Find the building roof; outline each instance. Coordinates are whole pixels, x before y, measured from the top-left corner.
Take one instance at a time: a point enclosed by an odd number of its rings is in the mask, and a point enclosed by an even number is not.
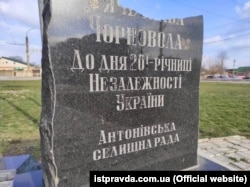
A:
[[[28,65],[27,63],[16,59],[5,57],[1,56],[3,57],[0,57],[0,59],[5,59],[10,60],[16,62],[17,62],[24,65]],[[30,64],[31,67],[38,67],[32,64]]]
[[[242,73],[246,72],[250,72],[250,66],[247,66],[243,67],[239,67],[237,70],[237,72]]]

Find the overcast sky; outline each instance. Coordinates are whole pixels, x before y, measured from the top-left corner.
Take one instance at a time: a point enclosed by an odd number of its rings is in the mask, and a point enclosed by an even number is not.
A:
[[[226,64],[226,68],[233,68],[233,63],[235,59],[235,67],[246,66],[250,66],[250,0],[119,0],[120,4],[125,7],[133,9],[147,17],[152,18],[157,20],[173,18],[182,18],[194,16],[203,15],[204,19],[204,37],[203,60],[215,59],[221,51],[225,51],[228,57]],[[21,56],[25,62],[26,60],[25,36],[28,35],[30,45],[30,61],[40,65],[41,58],[41,43],[40,24],[38,6],[38,0],[0,0],[0,56],[10,57],[13,56]]]

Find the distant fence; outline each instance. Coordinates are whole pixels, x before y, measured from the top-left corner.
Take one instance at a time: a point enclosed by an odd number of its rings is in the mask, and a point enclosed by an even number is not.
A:
[[[39,69],[33,69],[31,70],[0,70],[0,76],[4,76],[17,77],[40,77],[41,75],[41,70]]]

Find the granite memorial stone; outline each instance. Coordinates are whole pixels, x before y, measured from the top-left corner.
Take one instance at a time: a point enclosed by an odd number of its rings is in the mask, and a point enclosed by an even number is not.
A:
[[[54,187],[85,186],[89,185],[89,171],[101,170],[183,170],[197,165],[197,155],[199,112],[199,84],[203,38],[203,17],[199,16],[176,19],[168,19],[160,21],[149,19],[132,10],[121,7],[116,0],[39,0],[43,46],[42,57],[42,109],[40,126],[42,161],[45,186]]]

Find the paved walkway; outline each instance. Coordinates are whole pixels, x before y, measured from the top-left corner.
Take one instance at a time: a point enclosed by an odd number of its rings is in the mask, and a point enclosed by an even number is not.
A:
[[[250,139],[240,136],[231,136],[227,137],[218,138],[204,139],[200,139],[198,143],[198,155],[202,156],[203,157],[229,169],[230,170],[241,170],[250,171]],[[0,160],[2,156],[0,152]],[[2,165],[0,161],[0,167]]]
[[[233,171],[240,170],[250,171],[250,139],[240,136],[230,136],[228,137],[217,138],[207,139],[200,139],[198,143],[198,153],[199,155],[219,164]]]

